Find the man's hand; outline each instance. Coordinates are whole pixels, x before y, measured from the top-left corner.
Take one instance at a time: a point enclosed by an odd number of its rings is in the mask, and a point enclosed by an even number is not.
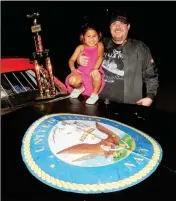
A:
[[[88,64],[89,57],[84,55],[84,53],[85,52],[81,51],[77,59],[77,63],[82,66],[87,66]]]
[[[140,99],[140,100],[135,103],[138,105],[140,105],[149,107],[152,103],[153,102],[152,99],[151,99],[147,97],[147,98]]]

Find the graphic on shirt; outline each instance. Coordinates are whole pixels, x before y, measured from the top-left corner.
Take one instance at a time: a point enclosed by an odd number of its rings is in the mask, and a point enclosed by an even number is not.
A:
[[[104,54],[104,60],[102,64],[102,67],[107,70],[107,72],[105,76],[105,81],[108,82],[112,83],[113,82],[116,80],[121,79],[123,79],[124,75],[124,66],[122,61],[123,57],[122,51],[121,50],[113,49],[113,50],[108,52]]]

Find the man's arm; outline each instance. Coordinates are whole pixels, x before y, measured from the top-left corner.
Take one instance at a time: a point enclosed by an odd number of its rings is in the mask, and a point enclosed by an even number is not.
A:
[[[144,44],[142,44],[142,49],[143,63],[142,74],[143,80],[146,85],[146,96],[151,99],[154,100],[155,96],[156,98],[158,87],[159,87],[158,78],[158,70],[155,63],[153,59],[150,51],[148,47]]]

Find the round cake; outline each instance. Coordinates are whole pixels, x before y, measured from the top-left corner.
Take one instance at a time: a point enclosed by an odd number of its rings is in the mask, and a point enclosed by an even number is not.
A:
[[[104,118],[92,116],[69,114],[55,114],[44,116],[33,123],[26,132],[23,139],[21,152],[23,160],[29,171],[38,179],[42,182],[52,187],[60,190],[78,193],[104,193],[118,191],[137,184],[149,177],[156,169],[160,163],[162,158],[162,149],[158,142],[148,135],[140,131],[129,126],[116,121]]]

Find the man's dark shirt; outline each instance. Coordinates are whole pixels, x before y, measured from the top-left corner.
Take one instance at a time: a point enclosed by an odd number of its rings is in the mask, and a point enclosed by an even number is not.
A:
[[[146,45],[142,42],[137,40],[129,39],[127,41],[124,45],[117,45],[113,42],[111,38],[104,38],[103,43],[105,48],[104,59],[102,65],[103,69],[105,73],[105,80],[106,84],[103,90],[100,95],[100,98],[108,98],[111,100],[119,102],[130,103],[134,104],[140,99],[144,97],[149,97],[153,100],[157,93],[158,83],[158,76],[156,67],[151,55],[150,51]],[[142,90],[145,83],[146,89],[146,94],[143,94]]]
[[[108,97],[112,100],[116,100],[118,96],[118,102],[124,102],[124,65],[122,60],[123,58],[123,53],[121,49],[119,49],[119,45],[114,44],[112,48],[106,50],[105,54],[104,55],[104,59],[102,65],[103,68],[105,73],[105,80],[106,84],[104,89],[102,93],[101,92],[101,97],[102,97],[106,98],[107,91],[109,95],[110,93],[110,97]],[[118,86],[118,91],[117,89]],[[114,92],[115,90],[115,94]]]

